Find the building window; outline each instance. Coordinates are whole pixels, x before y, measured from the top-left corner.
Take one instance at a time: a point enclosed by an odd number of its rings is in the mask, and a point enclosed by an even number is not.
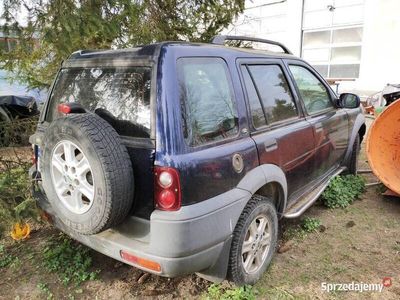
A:
[[[360,66],[364,15],[364,0],[305,0],[304,4],[303,21],[303,32],[302,57],[313,65],[320,74],[326,78],[358,78]]]
[[[315,31],[303,31],[303,40],[302,57],[313,65],[313,66],[324,78],[358,78],[359,76],[360,63],[361,59],[362,27],[358,26],[359,27],[340,28],[340,29],[333,28]]]

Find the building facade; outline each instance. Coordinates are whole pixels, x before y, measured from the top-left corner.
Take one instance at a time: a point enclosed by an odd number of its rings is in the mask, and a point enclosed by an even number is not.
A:
[[[302,57],[315,67],[325,78],[338,79],[340,83],[339,91],[357,91],[363,95],[367,95],[380,90],[388,83],[400,83],[400,74],[396,68],[400,68],[400,57],[397,53],[400,45],[400,19],[398,15],[400,8],[400,0],[252,0],[246,0],[246,10],[224,34],[252,36],[274,40],[284,43],[294,54]]]

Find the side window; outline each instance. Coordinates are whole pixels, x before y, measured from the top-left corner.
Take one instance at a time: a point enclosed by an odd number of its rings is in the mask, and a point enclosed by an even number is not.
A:
[[[296,117],[298,117],[298,113],[286,79],[280,66],[276,65],[249,65],[248,69],[257,91],[258,96],[261,100],[262,107],[268,124],[277,122]],[[256,100],[250,100],[250,104],[255,101]]]
[[[290,65],[289,67],[292,74],[295,80],[302,99],[304,103],[306,110],[308,114],[314,114],[319,112],[333,107],[329,94],[326,88],[314,74],[304,67],[296,65]]]
[[[233,90],[226,64],[221,58],[182,58],[178,60],[178,71],[180,95],[184,135],[186,140],[189,145],[194,146],[213,141],[221,140],[238,134],[238,115],[234,100]]]
[[[252,80],[249,74],[246,66],[242,66],[241,68],[244,80],[244,82],[248,97],[252,120],[254,127],[257,128],[261,127],[266,125],[266,121],[263,109],[262,108],[261,103],[254,85]]]

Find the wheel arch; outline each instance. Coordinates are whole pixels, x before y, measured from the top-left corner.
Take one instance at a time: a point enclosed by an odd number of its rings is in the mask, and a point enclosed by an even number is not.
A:
[[[356,119],[353,126],[349,140],[348,147],[343,161],[343,165],[346,165],[350,158],[351,153],[353,145],[357,135],[361,136],[360,137],[360,143],[361,143],[366,131],[365,119],[364,115],[360,114],[356,117]]]
[[[268,197],[273,199],[275,206],[279,215],[284,211],[287,204],[287,182],[285,174],[279,166],[272,164],[264,164],[255,168],[246,174],[236,187],[248,191],[252,195],[257,194]],[[250,196],[248,200],[252,199]]]

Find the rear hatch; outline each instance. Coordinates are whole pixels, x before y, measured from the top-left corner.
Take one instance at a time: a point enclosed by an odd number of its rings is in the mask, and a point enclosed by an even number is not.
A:
[[[123,63],[119,65],[114,62],[106,64],[107,61],[99,62],[99,60],[78,60],[72,63],[66,62],[59,72],[53,87],[39,126],[42,130],[53,120],[62,116],[58,109],[59,104],[73,103],[89,112],[95,113],[109,123],[120,135],[129,152],[133,167],[135,184],[134,189],[135,199],[131,214],[144,218],[149,219],[151,213],[154,209],[153,198],[153,167],[155,150],[153,120],[154,107],[152,97],[154,71],[151,63],[141,63],[136,66],[133,59],[130,64]]]

